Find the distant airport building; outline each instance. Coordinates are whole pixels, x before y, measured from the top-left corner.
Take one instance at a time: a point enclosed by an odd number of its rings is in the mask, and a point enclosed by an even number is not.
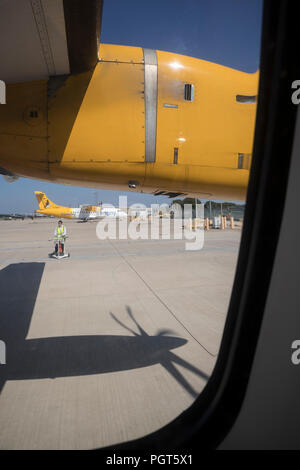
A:
[[[152,210],[151,208],[147,208],[143,205],[137,204],[133,204],[128,210],[128,215],[135,218],[139,218],[146,219],[151,215],[152,215]]]

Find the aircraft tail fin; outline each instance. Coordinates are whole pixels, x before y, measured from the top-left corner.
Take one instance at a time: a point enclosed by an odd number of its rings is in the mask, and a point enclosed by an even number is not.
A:
[[[40,209],[43,210],[55,205],[53,202],[48,199],[45,193],[39,191],[35,191],[35,193],[39,206]]]

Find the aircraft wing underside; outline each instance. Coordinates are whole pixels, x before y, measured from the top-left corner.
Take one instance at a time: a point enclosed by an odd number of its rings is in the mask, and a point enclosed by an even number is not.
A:
[[[0,0],[0,29],[1,33],[0,52],[0,79],[7,83],[21,82],[33,80],[45,79],[51,76],[82,72],[90,69],[97,63],[103,0]]]

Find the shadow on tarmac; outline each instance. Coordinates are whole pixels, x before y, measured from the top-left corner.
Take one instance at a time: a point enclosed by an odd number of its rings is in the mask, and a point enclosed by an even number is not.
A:
[[[174,354],[172,350],[182,346],[187,343],[187,339],[169,336],[170,330],[162,330],[152,336],[147,334],[135,319],[129,306],[126,307],[128,315],[139,332],[136,332],[124,324],[111,312],[112,319],[132,334],[130,336],[106,335],[71,336],[30,339],[26,340],[40,284],[44,269],[45,263],[21,263],[10,265],[0,271],[0,290],[1,302],[0,325],[0,339],[6,343],[6,365],[0,365],[0,393],[7,380],[19,380],[52,378],[88,375],[122,371],[150,366],[156,364],[161,364],[172,376],[192,397],[197,398],[198,394],[178,370],[175,364],[183,367],[206,380],[208,376],[191,364]]]

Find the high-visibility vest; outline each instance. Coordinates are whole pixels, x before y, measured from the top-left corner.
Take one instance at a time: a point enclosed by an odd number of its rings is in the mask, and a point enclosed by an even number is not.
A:
[[[62,227],[57,227],[57,236],[62,236],[64,232],[64,226],[60,226]]]

